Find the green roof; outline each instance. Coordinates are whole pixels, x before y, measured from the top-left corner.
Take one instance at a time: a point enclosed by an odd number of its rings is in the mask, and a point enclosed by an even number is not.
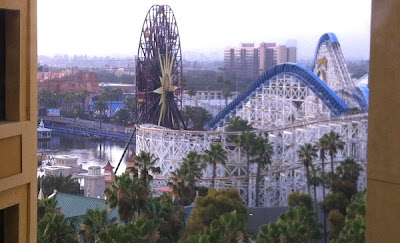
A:
[[[87,209],[96,209],[98,206],[101,210],[107,207],[108,209],[108,205],[106,205],[106,201],[103,199],[92,198],[74,194],[70,194],[58,192],[54,198],[57,201],[57,205],[66,218],[70,218],[79,217],[86,214]],[[108,218],[111,219],[115,217],[119,220],[117,209],[113,209],[108,213]]]

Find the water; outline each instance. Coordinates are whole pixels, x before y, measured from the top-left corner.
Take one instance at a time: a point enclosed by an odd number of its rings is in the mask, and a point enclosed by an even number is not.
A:
[[[61,155],[69,155],[78,157],[78,164],[82,164],[83,169],[86,169],[90,166],[97,165],[104,167],[109,160],[112,166],[116,167],[120,159],[126,145],[125,141],[110,140],[102,139],[95,139],[82,136],[60,133],[53,131],[51,140],[46,142],[38,141],[38,151],[47,154],[48,156]],[[121,164],[117,174],[120,174],[124,172],[126,166],[125,159],[132,154],[133,145],[131,145],[126,154],[124,159]]]

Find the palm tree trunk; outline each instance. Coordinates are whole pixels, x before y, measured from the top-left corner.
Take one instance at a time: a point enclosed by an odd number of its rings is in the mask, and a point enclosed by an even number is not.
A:
[[[213,166],[213,174],[212,187],[215,188],[216,173],[216,164],[214,161]]]
[[[249,151],[247,153],[247,181],[248,185],[247,200],[247,205],[249,206],[250,190],[250,166],[249,168],[250,164]]]
[[[314,202],[316,217],[317,222],[318,220],[318,212],[317,199],[317,195],[316,186],[315,183],[313,187],[314,191]]]
[[[307,185],[308,193],[311,197],[310,188],[310,179],[309,174],[310,176],[309,166],[305,166],[306,168],[306,173]]]
[[[334,179],[335,181],[334,177],[335,177],[334,171],[333,158],[333,154],[330,155],[331,163],[331,171],[332,175],[331,182],[331,193],[333,193],[333,189]]]
[[[324,161],[325,157],[325,153],[324,149],[321,149],[321,154],[320,154],[322,165],[322,180],[323,198],[324,203],[325,201],[325,172],[324,170],[325,166]],[[327,231],[326,218],[326,214],[324,211],[324,242],[326,243],[327,241]]]
[[[259,191],[260,175],[260,164],[258,164],[257,167],[256,182],[256,199],[255,206],[258,207],[259,205]]]

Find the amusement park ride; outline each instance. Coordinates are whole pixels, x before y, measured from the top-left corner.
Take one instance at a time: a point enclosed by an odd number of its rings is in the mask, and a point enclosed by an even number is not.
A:
[[[315,143],[322,135],[331,131],[339,133],[346,146],[336,155],[335,164],[348,157],[356,159],[362,168],[358,186],[362,190],[366,185],[366,165],[368,118],[368,88],[355,86],[350,76],[337,37],[332,33],[323,34],[317,44],[312,70],[299,64],[287,63],[276,65],[264,73],[205,125],[205,131],[191,131],[187,130],[180,114],[182,99],[182,66],[179,33],[173,13],[169,6],[154,5],[148,12],[143,27],[139,45],[137,65],[137,115],[138,123],[134,134],[136,142],[136,153],[143,151],[150,152],[159,158],[158,165],[161,169],[161,174],[154,175],[153,188],[166,186],[171,173],[178,168],[183,158],[191,151],[202,153],[213,143],[220,143],[228,153],[226,166],[218,165],[216,188],[237,188],[244,203],[250,206],[255,206],[255,179],[256,165],[251,165],[248,169],[244,152],[229,140],[227,136],[239,133],[225,131],[226,122],[233,116],[238,116],[248,121],[255,129],[255,133],[268,135],[274,150],[273,163],[262,172],[259,197],[260,206],[287,206],[287,196],[292,191],[306,191],[306,184],[304,168],[297,157],[297,148],[306,143]],[[203,172],[203,177],[199,184],[210,187],[211,183],[212,169],[207,167]],[[318,200],[322,199],[322,189],[318,188]],[[321,162],[319,157],[313,161],[318,166]],[[348,111],[358,110],[356,115]],[[248,170],[251,180],[247,181]]]
[[[166,5],[154,5],[148,12],[145,20],[143,26],[139,44],[137,64],[137,100],[136,119],[139,124],[147,123],[156,124],[167,128],[174,129],[187,128],[181,116],[180,110],[182,106],[183,83],[182,82],[182,65],[180,39],[177,24],[173,13],[170,7]]]

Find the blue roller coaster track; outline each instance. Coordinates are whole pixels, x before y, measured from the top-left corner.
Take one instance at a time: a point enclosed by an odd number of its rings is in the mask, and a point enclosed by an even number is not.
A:
[[[285,63],[274,66],[263,74],[244,91],[235,98],[232,102],[213,118],[205,124],[204,128],[207,130],[213,130],[236,113],[236,110],[241,108],[245,103],[256,95],[256,91],[262,87],[262,84],[268,84],[271,79],[277,75],[286,74],[294,76],[300,80],[305,85],[313,91],[317,97],[321,99],[325,105],[329,108],[334,115],[340,115],[344,113],[349,109],[346,103],[338,97],[336,93],[329,88],[325,82],[324,82],[309,69],[303,65],[292,63]]]
[[[363,111],[367,111],[368,110],[369,102],[369,96],[368,98],[369,92],[367,87],[360,88],[356,86],[354,91],[353,89],[353,98],[358,102],[360,106]],[[338,44],[340,46],[339,40],[338,40],[337,36],[333,33],[324,33],[320,38],[317,44],[314,56],[312,67],[312,69],[314,69],[316,65],[318,54],[320,48],[324,43],[328,41],[329,42]]]
[[[313,62],[312,69],[314,69],[316,64],[317,60],[318,53],[321,46],[323,44],[327,41],[330,41],[332,43],[336,43],[340,44],[338,40],[338,39],[334,33],[324,33],[320,38],[318,42],[315,50]]]

